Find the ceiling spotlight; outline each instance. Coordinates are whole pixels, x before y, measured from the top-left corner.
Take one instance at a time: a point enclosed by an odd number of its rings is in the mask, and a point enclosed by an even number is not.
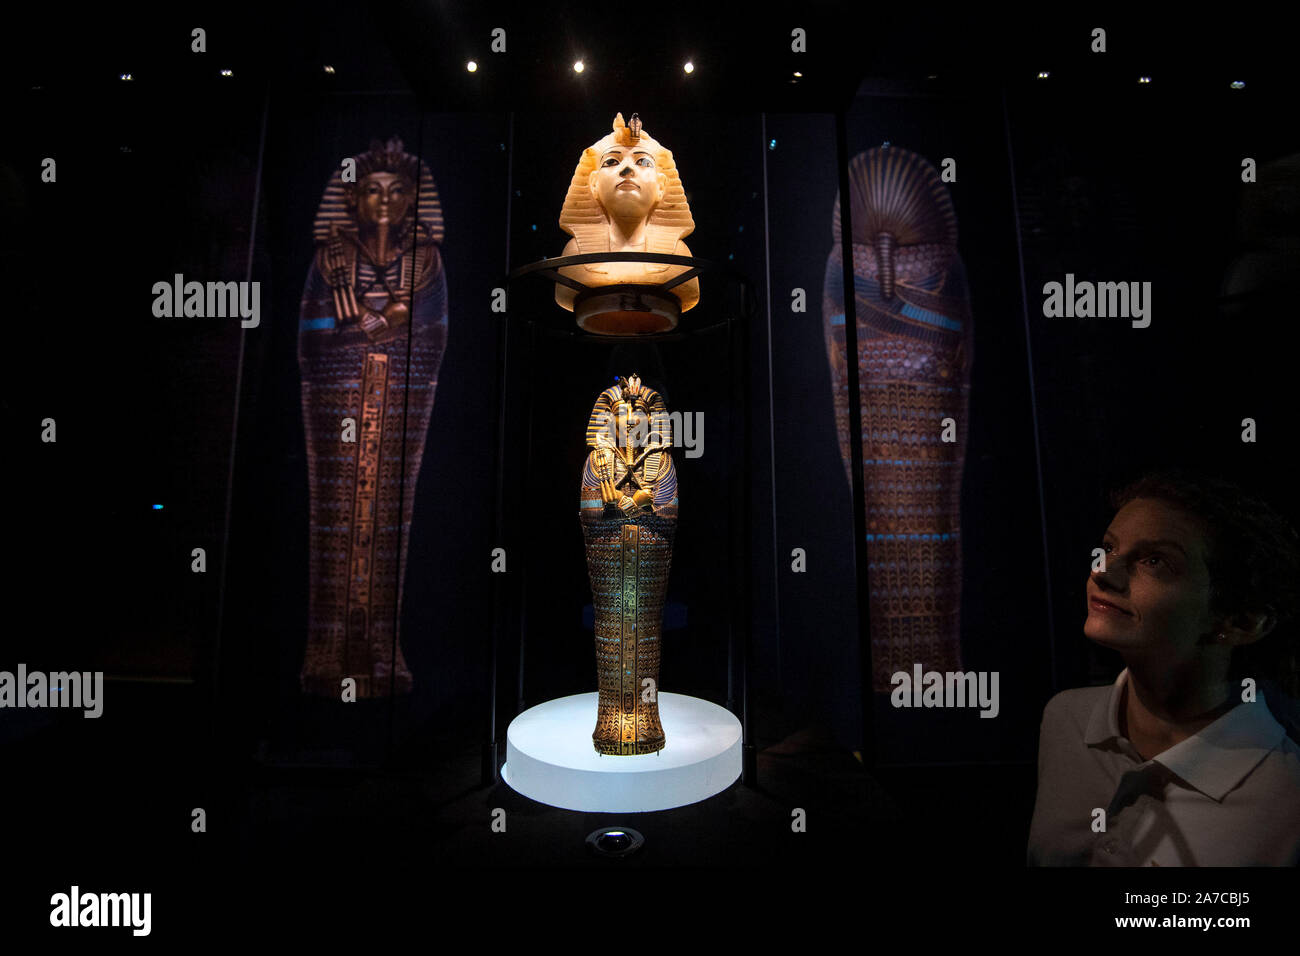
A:
[[[1138,80],[1139,84],[1148,84],[1151,82],[1151,78],[1148,76],[1141,76]]]
[[[331,65],[324,65],[323,69],[325,73],[330,74],[335,74],[335,68]]]
[[[473,60],[469,60],[466,67],[468,72],[476,72],[477,68],[477,63]]]
[[[128,73],[124,73],[120,75],[120,80],[125,81],[131,81],[133,78],[132,74]]]
[[[1048,71],[1041,71],[1036,75],[1040,79],[1045,79],[1049,78],[1050,74]]]
[[[582,73],[585,68],[583,61],[579,60],[573,64],[573,70],[577,73]]]
[[[1230,85],[1232,89],[1244,89],[1245,85],[1244,81],[1236,80],[1238,81],[1233,81]]]
[[[228,69],[224,69],[220,71],[222,76],[232,76],[233,74],[232,70]]]
[[[684,72],[688,74],[693,73],[694,69],[694,65],[693,62],[687,61],[684,65]]]
[[[799,71],[795,71],[792,75],[796,78],[800,78],[804,75]]]

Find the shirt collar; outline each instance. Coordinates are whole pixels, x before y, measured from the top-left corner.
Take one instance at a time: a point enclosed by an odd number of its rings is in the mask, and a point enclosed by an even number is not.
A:
[[[1119,675],[1112,686],[1109,695],[1103,698],[1094,706],[1084,738],[1085,745],[1098,746],[1114,739],[1119,739],[1118,710],[1124,683],[1127,679],[1128,671],[1126,667]]]
[[[1257,689],[1255,702],[1243,702],[1197,733],[1152,758],[1196,790],[1217,801],[1238,785],[1283,738],[1286,732],[1269,711],[1262,691]],[[1113,684],[1109,695],[1094,706],[1083,741],[1089,746],[1098,746],[1114,739],[1122,739],[1119,729],[1119,708],[1129,671],[1125,667]]]

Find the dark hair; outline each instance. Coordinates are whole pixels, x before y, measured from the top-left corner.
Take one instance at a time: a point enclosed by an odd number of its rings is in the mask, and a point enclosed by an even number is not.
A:
[[[1110,503],[1117,509],[1137,498],[1158,499],[1179,509],[1200,524],[1206,539],[1206,563],[1211,582],[1210,607],[1213,614],[1226,621],[1236,621],[1247,613],[1267,613],[1277,620],[1273,631],[1255,644],[1236,647],[1230,677],[1270,677],[1292,698],[1300,696],[1300,683],[1292,625],[1300,615],[1300,539],[1292,525],[1265,502],[1236,485],[1220,479],[1176,469],[1147,474],[1110,494]]]

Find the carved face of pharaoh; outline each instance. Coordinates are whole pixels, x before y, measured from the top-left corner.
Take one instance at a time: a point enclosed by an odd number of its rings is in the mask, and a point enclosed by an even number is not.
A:
[[[402,222],[411,206],[413,190],[407,177],[395,173],[377,172],[366,176],[357,186],[355,194],[357,217],[362,226],[373,227],[381,225],[394,226]]]
[[[593,197],[612,219],[625,221],[645,221],[664,195],[667,183],[667,175],[659,171],[654,155],[642,146],[621,146],[615,145],[605,150],[600,157],[596,169],[589,176],[589,186]]]

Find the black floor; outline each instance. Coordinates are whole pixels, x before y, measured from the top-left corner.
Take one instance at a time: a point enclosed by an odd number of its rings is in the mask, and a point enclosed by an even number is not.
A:
[[[1025,926],[1044,905],[1067,909],[1101,892],[1100,917],[1114,894],[1063,876],[1029,874],[1023,854],[1034,794],[1034,768],[1029,765],[878,767],[870,771],[815,727],[800,729],[760,750],[756,787],[739,783],[695,805],[647,814],[592,814],[555,809],[520,796],[503,783],[481,786],[479,746],[433,728],[393,755],[396,770],[339,766],[343,753],[263,751],[216,758],[191,685],[114,685],[115,706],[96,721],[54,711],[6,711],[0,729],[3,758],[4,851],[12,884],[0,900],[0,926],[16,938],[49,929],[50,896],[75,884],[88,892],[153,892],[155,934],[181,939],[230,927],[217,917],[233,906],[270,924],[319,929],[342,917],[353,928],[413,911],[388,912],[393,892],[436,901],[457,918],[523,892],[531,898],[632,889],[635,872],[664,892],[711,893],[723,886],[760,908],[806,890],[824,902],[844,894],[871,919],[914,919],[943,899],[940,911],[1014,912]],[[588,833],[610,824],[633,827],[646,837],[643,849],[622,861],[597,858],[585,846]],[[206,833],[192,831],[195,807],[206,811]],[[795,809],[804,810],[805,831],[791,828]],[[492,828],[497,809],[504,810],[505,832]]]

